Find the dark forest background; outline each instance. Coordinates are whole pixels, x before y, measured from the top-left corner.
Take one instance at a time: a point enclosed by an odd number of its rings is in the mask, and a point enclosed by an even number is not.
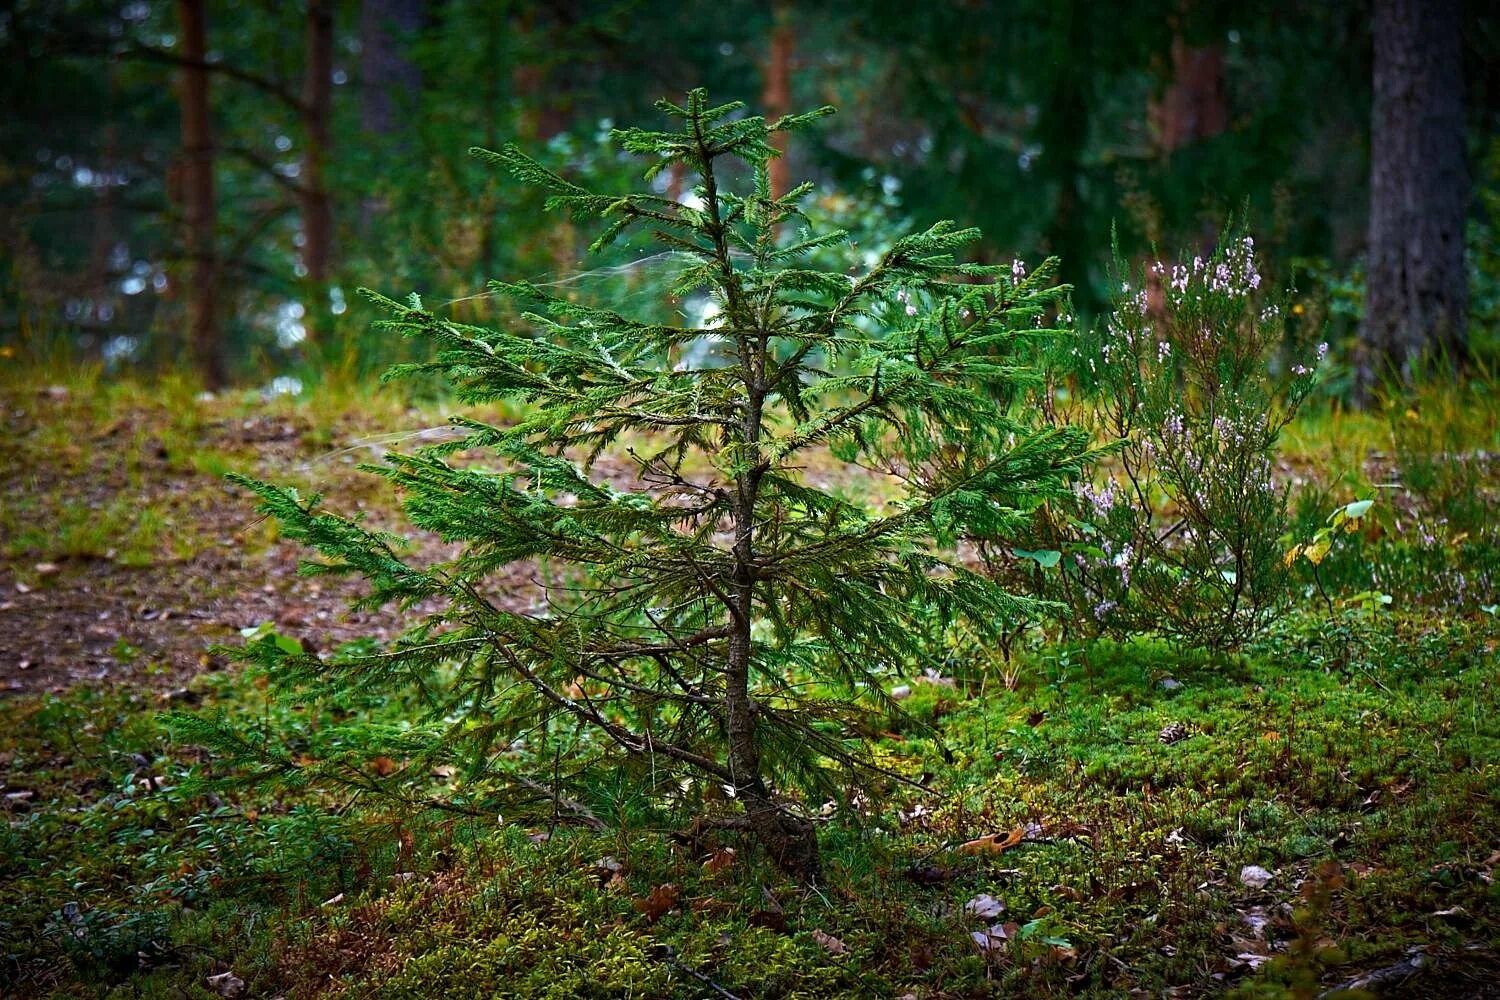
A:
[[[22,0],[0,16],[0,339],[8,355],[56,353],[160,370],[194,358],[207,383],[373,368],[401,352],[372,333],[356,287],[423,292],[466,318],[489,318],[488,278],[562,276],[585,290],[602,267],[666,312],[683,307],[655,291],[652,267],[630,246],[586,260],[587,238],[465,150],[517,140],[566,174],[608,189],[632,169],[604,144],[612,123],[650,123],[652,101],[698,86],[772,114],[829,103],[841,109],[828,127],[796,139],[779,177],[817,180],[810,211],[853,229],[870,249],[901,224],[949,217],[985,230],[978,254],[992,261],[1057,255],[1085,316],[1103,302],[1113,229],[1126,256],[1208,248],[1231,217],[1240,217],[1277,273],[1331,320],[1335,352],[1357,340],[1369,260],[1375,4],[1308,2],[1090,4],[1071,0],[798,3],[737,0],[701,4],[574,0],[547,4],[428,0],[311,0],[295,2]],[[1439,127],[1461,132],[1464,178],[1437,176],[1427,187],[1466,219],[1468,345],[1483,358],[1497,319],[1492,213],[1500,164],[1500,22],[1481,4],[1384,3],[1416,13],[1406,31],[1429,35],[1449,73],[1412,83],[1447,110]]]

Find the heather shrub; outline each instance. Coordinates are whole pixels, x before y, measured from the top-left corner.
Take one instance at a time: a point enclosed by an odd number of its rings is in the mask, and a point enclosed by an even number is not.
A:
[[[1274,464],[1278,437],[1312,389],[1323,351],[1286,371],[1275,370],[1288,316],[1260,277],[1250,236],[1227,238],[1214,255],[1170,264],[1158,261],[1136,271],[1116,260],[1113,307],[1107,318],[1052,354],[1052,382],[1041,402],[1053,419],[1080,423],[1114,450],[1071,495],[1040,510],[1015,550],[991,563],[1008,578],[1023,577],[1040,593],[1069,606],[1068,630],[1085,636],[1151,633],[1210,649],[1234,648],[1255,634],[1285,607],[1290,571],[1285,562],[1289,493],[1276,479]]]

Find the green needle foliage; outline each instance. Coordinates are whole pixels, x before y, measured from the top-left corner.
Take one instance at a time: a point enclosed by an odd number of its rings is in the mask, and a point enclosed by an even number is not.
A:
[[[288,489],[239,477],[290,535],[322,553],[313,572],[360,574],[370,583],[366,606],[395,602],[421,616],[400,639],[375,652],[321,660],[265,638],[248,653],[292,681],[345,694],[420,692],[427,725],[348,739],[324,771],[360,787],[412,787],[439,766],[460,769],[462,800],[598,823],[620,788],[701,815],[712,799],[739,805],[702,821],[748,830],[786,871],[815,880],[820,868],[813,815],[873,783],[894,781],[865,750],[871,714],[894,711],[884,685],[927,663],[928,623],[964,619],[985,634],[1044,607],[1009,593],[965,562],[963,540],[1011,535],[1045,499],[1067,494],[1088,459],[1088,435],[1074,428],[1040,428],[1013,403],[1037,377],[1023,362],[1066,296],[1050,263],[1026,278],[954,257],[978,233],[943,222],[900,239],[870,267],[843,273],[808,268],[809,254],[848,244],[845,232],[814,234],[797,206],[812,184],[773,198],[767,178],[771,133],[805,128],[833,109],[766,121],[692,91],[684,105],[660,102],[677,131],[617,130],[618,144],[648,161],[647,180],[670,168],[697,179],[693,198],[595,194],[568,182],[512,146],[475,154],[550,192],[549,205],[608,223],[595,248],[642,229],[679,261],[674,294],[710,297],[719,312],[699,326],[660,326],[563,299],[525,282],[492,284],[521,310],[515,328],[484,329],[449,321],[421,304],[370,296],[390,313],[386,327],[432,343],[432,360],[391,372],[440,374],[466,402],[520,401],[523,418],[504,427],[458,416],[462,439],[391,457],[373,470],[398,486],[410,521],[462,549],[451,561],[415,566],[395,541]],[[532,564],[545,583],[541,610],[494,586],[497,575]],[[630,489],[605,481],[594,462],[607,449],[631,468]],[[381,752],[411,763],[394,775],[371,775],[357,755]],[[265,750],[269,773],[291,774],[306,765]],[[827,486],[854,482],[868,500]]]

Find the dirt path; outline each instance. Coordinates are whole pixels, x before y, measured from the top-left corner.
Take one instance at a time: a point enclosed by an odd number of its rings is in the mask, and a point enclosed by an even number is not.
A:
[[[240,469],[278,481],[306,482],[310,464],[329,451],[327,440],[312,440],[310,419],[245,403],[102,402],[55,386],[29,393],[3,393],[5,445],[0,450],[0,492],[8,507],[0,524],[0,695],[129,681],[172,692],[194,673],[223,665],[212,646],[238,641],[238,630],[265,622],[319,650],[362,636],[389,637],[399,625],[390,615],[347,612],[355,581],[298,576],[299,547],[275,540],[255,512],[251,498],[222,480],[222,469]],[[368,479],[354,474],[352,457],[333,468],[317,468],[315,478],[347,483],[359,478],[357,493],[384,521],[394,501],[380,502]],[[335,432],[333,444],[357,439],[369,429],[355,421]]]
[[[224,666],[213,646],[239,644],[239,630],[266,622],[318,652],[361,637],[389,639],[419,612],[350,612],[348,603],[363,590],[360,580],[297,574],[306,549],[279,539],[254,508],[254,498],[223,480],[228,469],[326,494],[333,510],[364,513],[373,526],[406,534],[392,493],[383,481],[354,467],[377,457],[391,436],[443,424],[440,415],[410,410],[308,412],[284,401],[115,398],[57,387],[0,390],[0,611],[0,697],[85,684],[139,683],[166,693],[178,692],[194,673]],[[519,566],[493,583],[496,601],[517,610],[532,606],[538,593],[532,566]],[[413,557],[421,563],[457,553],[430,535],[412,534]],[[595,472],[618,486],[635,486],[621,463],[602,460]]]

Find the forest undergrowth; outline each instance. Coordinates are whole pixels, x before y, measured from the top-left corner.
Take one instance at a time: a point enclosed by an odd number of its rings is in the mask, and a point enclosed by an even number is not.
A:
[[[1334,502],[1376,497],[1357,533],[1341,534],[1289,614],[1241,653],[1208,655],[1153,639],[1079,641],[1037,630],[1008,651],[955,645],[942,666],[893,689],[902,710],[869,733],[882,763],[910,780],[822,825],[825,881],[810,890],[785,877],[735,830],[642,827],[630,788],[617,789],[615,815],[556,813],[552,821],[517,823],[444,805],[454,774],[433,773],[426,802],[377,794],[400,760],[365,760],[370,792],[199,787],[222,764],[176,733],[168,711],[227,717],[283,735],[295,755],[328,754],[319,737],[353,714],[399,728],[416,707],[395,698],[286,704],[268,697],[262,675],[226,665],[212,647],[260,635],[331,654],[400,624],[378,612],[347,613],[348,583],[296,576],[296,552],[219,477],[231,466],[332,492],[382,525],[393,523],[393,497],[351,467],[398,436],[441,425],[443,406],[330,389],[298,399],[239,394],[200,399],[188,385],[107,382],[87,373],[27,372],[7,375],[1,628],[5,636],[0,912],[1,989],[14,996],[795,996],[1174,995],[1312,996],[1362,981],[1378,996],[1488,996],[1499,987],[1500,748],[1493,531],[1495,407],[1487,385],[1472,386],[1465,403],[1433,391],[1382,413],[1317,406],[1290,427],[1277,474],[1297,483],[1315,526]],[[522,608],[535,581],[520,572],[502,588]]]

